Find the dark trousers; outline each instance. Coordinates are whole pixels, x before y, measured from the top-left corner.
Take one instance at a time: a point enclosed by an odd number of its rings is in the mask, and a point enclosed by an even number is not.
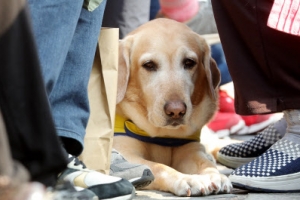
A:
[[[60,143],[55,130],[42,78],[37,54],[26,7],[24,0],[11,0],[7,1],[0,1],[0,109],[2,113],[10,148],[11,154],[13,159],[21,163],[29,172],[32,181],[38,181],[43,183],[48,186],[54,184],[58,173],[66,167],[67,161],[62,151]],[[5,172],[5,168],[10,167],[10,162],[0,164],[0,173]]]
[[[213,9],[217,26],[229,69],[235,88],[235,103],[236,113],[244,115],[280,112],[287,109],[300,109],[300,37],[291,35],[272,29],[267,26],[267,20],[274,0],[212,0]]]

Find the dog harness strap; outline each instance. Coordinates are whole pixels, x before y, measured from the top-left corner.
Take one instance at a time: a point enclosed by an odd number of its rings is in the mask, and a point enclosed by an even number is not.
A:
[[[128,120],[126,120],[119,116],[116,116],[115,129],[114,137],[115,136],[128,136],[139,140],[144,142],[151,143],[163,146],[173,146],[171,147],[181,146],[191,142],[199,142],[199,137],[195,137],[192,139],[180,138],[160,137],[151,137],[144,131],[138,127],[132,122]],[[193,134],[193,136],[198,135],[199,135],[198,131],[197,133]]]
[[[198,142],[194,140],[181,139],[179,138],[171,138],[153,137],[149,137],[136,134],[132,132],[126,127],[125,128],[126,133],[115,133],[114,136],[127,136],[132,137],[136,139],[141,141],[146,142],[163,146],[167,146],[174,147],[181,146],[191,142]]]

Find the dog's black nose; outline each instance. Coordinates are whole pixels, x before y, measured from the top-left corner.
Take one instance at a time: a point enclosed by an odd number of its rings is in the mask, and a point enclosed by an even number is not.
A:
[[[165,104],[164,109],[166,115],[173,119],[177,119],[181,118],[185,115],[186,111],[186,104],[184,102],[177,100],[173,100],[175,101],[170,101]]]

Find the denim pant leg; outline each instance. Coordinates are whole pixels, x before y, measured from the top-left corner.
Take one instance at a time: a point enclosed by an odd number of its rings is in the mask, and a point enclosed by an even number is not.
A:
[[[50,96],[64,65],[72,40],[82,8],[83,2],[84,0],[28,0],[28,4],[30,9],[34,33],[37,44],[38,52],[42,68],[42,72],[48,95]]]
[[[96,10],[90,12],[82,8],[83,0],[28,0],[31,11],[34,31],[36,37],[41,65],[44,79],[46,86],[51,108],[58,134],[63,139],[65,147],[69,153],[77,155],[82,151],[84,134],[89,114],[89,108],[87,96],[87,86],[90,72],[95,52],[97,40],[100,30],[106,0],[104,0]]]
[[[232,81],[229,71],[226,61],[225,57],[221,43],[217,43],[219,44],[215,44],[211,45],[211,48],[212,58],[215,59],[216,62],[220,71],[221,77],[221,79],[220,86],[230,82]]]
[[[53,89],[50,96],[50,100],[58,134],[61,138],[68,153],[75,155],[79,155],[82,151],[85,132],[90,112],[89,111],[88,91],[87,90],[89,78],[93,63],[97,43],[100,32],[105,5],[106,1],[104,0],[97,9],[92,12],[87,11],[86,9],[82,9],[74,35],[64,64],[58,80]]]
[[[157,14],[160,9],[160,7],[159,0],[151,0],[150,3],[150,19],[148,20],[151,20],[155,19]]]

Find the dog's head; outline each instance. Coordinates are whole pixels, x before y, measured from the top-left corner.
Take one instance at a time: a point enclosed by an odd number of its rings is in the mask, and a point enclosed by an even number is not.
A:
[[[135,121],[146,119],[155,127],[173,129],[193,123],[197,124],[201,128],[204,124],[198,123],[201,119],[205,123],[210,119],[215,111],[217,103],[217,90],[220,80],[220,75],[215,62],[211,58],[209,46],[204,39],[182,23],[167,19],[156,19],[141,26],[121,40],[119,46],[119,67],[118,90],[117,103],[119,103],[118,107],[125,116]]]

